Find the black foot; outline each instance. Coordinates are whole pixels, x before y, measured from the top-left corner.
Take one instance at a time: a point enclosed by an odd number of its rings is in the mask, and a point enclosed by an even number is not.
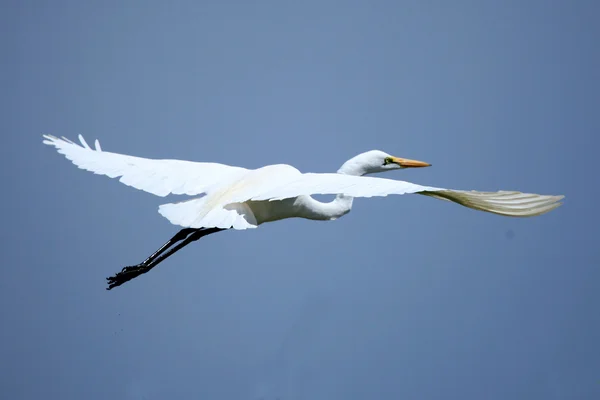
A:
[[[109,286],[108,286],[107,290],[110,290],[115,287],[119,286],[128,281],[136,277],[149,271],[151,268],[143,264],[138,264],[140,265],[124,267],[122,271],[110,277],[106,278]]]

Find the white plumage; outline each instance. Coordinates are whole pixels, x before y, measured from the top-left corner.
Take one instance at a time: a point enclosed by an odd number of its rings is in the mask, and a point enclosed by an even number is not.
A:
[[[196,228],[249,229],[270,221],[296,217],[318,220],[334,220],[350,212],[353,197],[385,196],[395,194],[419,194],[449,201],[474,209],[507,216],[525,217],[543,214],[561,205],[562,196],[548,196],[511,191],[487,192],[453,190],[419,185],[403,181],[363,176],[369,174],[411,167],[424,167],[430,164],[394,157],[376,150],[363,153],[346,162],[337,173],[302,173],[292,166],[283,164],[271,165],[256,169],[249,169],[216,163],[149,159],[103,151],[97,139],[93,150],[79,134],[81,146],[67,139],[44,135],[44,143],[53,147],[80,168],[112,178],[117,178],[126,185],[160,196],[171,194],[197,196],[186,201],[161,205],[158,212],[172,223],[184,227]],[[336,194],[336,200],[323,204],[309,196],[316,194]]]

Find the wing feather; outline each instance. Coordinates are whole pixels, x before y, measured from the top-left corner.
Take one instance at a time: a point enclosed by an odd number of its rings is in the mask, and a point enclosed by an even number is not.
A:
[[[453,202],[472,209],[506,216],[521,217],[528,217],[544,214],[560,206],[564,196],[556,196],[542,195],[512,191],[483,192],[445,189],[415,184],[409,182],[382,178],[346,175],[334,173],[306,173],[299,176],[285,183],[279,182],[274,186],[246,200],[267,200],[272,201],[304,195],[323,194],[342,194],[354,197],[366,197],[409,194],[419,194]]]
[[[364,197],[385,196],[393,194],[399,195],[431,190],[431,191],[444,190],[439,188],[424,186],[403,181],[382,178],[346,175],[337,173],[307,173],[300,174],[284,184],[279,181],[277,186],[270,188],[259,194],[247,200],[268,200],[272,201],[304,195],[323,194],[342,194],[354,197]]]
[[[79,135],[81,146],[65,138],[59,138],[49,135],[44,135],[43,143],[54,147],[69,160],[79,168],[112,178],[120,177],[119,181],[126,185],[163,197],[169,194],[177,194],[196,195],[205,193],[215,184],[231,179],[246,172],[246,169],[217,163],[197,162],[163,159],[150,159],[103,151],[98,140],[94,141],[95,150],[90,147],[83,137]]]
[[[561,195],[555,196],[534,194],[511,191],[485,192],[453,190],[443,190],[439,191],[426,191],[419,194],[454,202],[469,208],[505,216],[520,217],[530,217],[544,214],[562,205],[561,200],[565,197]]]

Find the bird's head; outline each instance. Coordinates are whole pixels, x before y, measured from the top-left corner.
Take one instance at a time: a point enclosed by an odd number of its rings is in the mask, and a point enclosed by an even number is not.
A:
[[[394,170],[410,168],[427,167],[431,165],[431,164],[425,162],[393,156],[380,150],[372,150],[360,154],[347,161],[343,165],[338,172],[350,175],[362,175],[371,174]]]

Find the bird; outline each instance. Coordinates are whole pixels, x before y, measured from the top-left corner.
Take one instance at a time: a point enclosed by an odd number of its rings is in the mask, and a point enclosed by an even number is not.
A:
[[[263,224],[291,218],[301,218],[320,221],[333,221],[351,212],[354,198],[410,194],[415,194],[452,202],[468,208],[508,217],[529,217],[542,215],[562,205],[563,195],[543,195],[502,190],[493,192],[458,190],[419,185],[405,181],[369,176],[376,173],[432,166],[426,162],[393,156],[380,150],[370,150],[350,158],[334,173],[303,173],[289,164],[274,164],[252,169],[212,162],[199,162],[170,159],[152,159],[104,151],[97,138],[92,149],[82,135],[78,135],[80,145],[64,137],[59,138],[52,135],[42,135],[44,144],[52,146],[80,169],[114,178],[126,185],[162,197],[172,194],[189,196],[184,200],[160,205],[157,212],[180,229],[175,235],[141,263],[124,267],[121,271],[105,279],[110,290],[146,273],[188,244],[208,235],[222,231],[254,229]],[[331,202],[322,202],[315,199],[312,195],[336,195]]]

